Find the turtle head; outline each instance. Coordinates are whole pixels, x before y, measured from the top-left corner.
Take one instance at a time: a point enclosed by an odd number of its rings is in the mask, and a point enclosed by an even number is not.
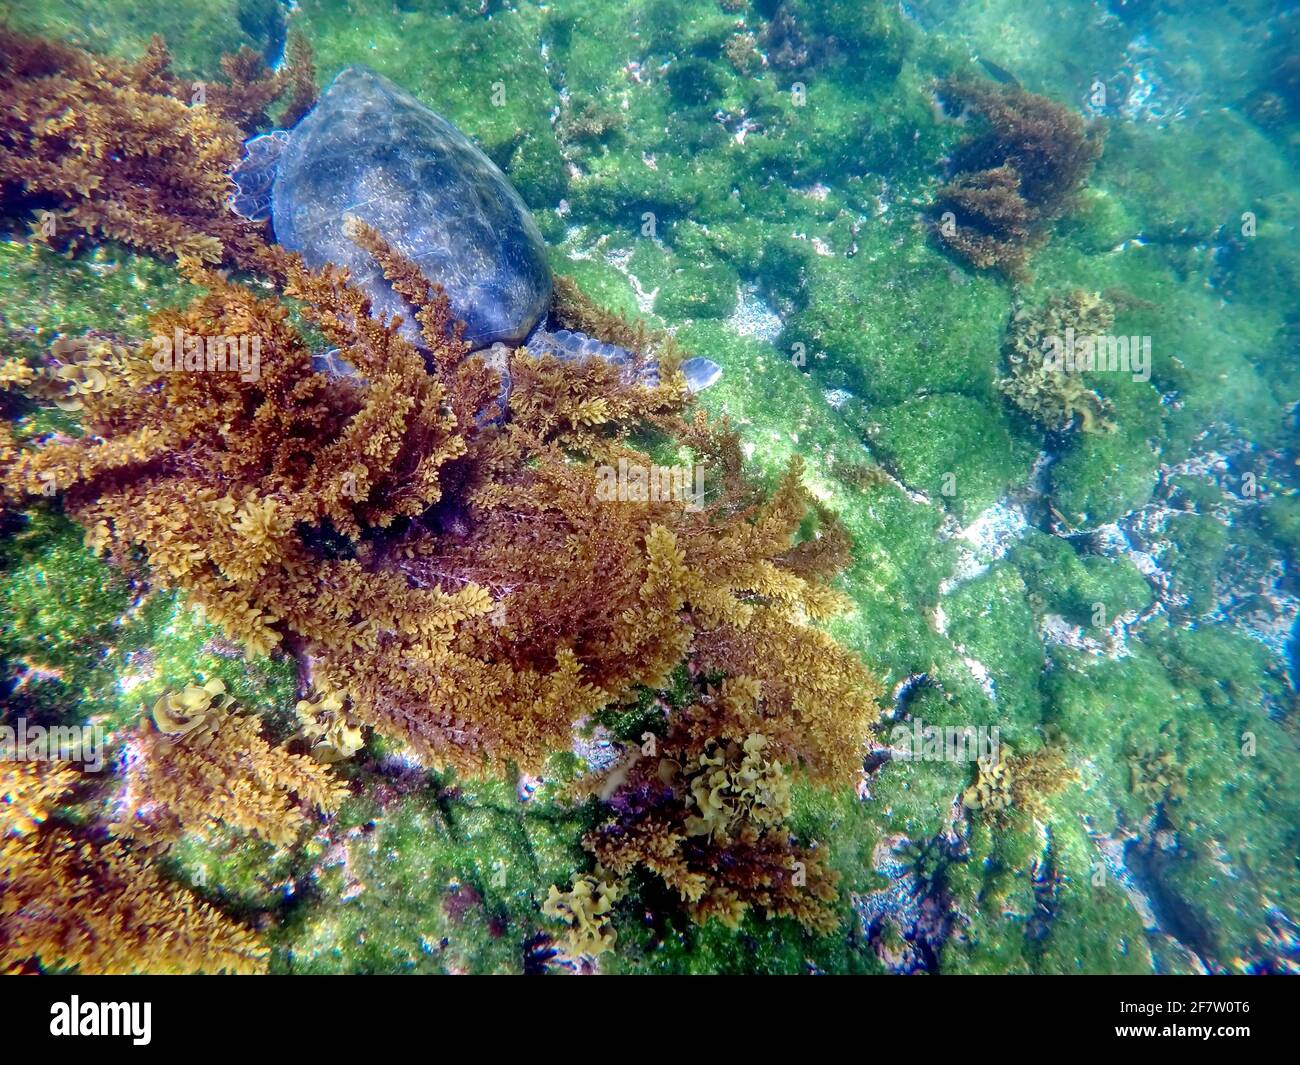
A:
[[[708,358],[694,357],[684,361],[680,368],[686,379],[687,387],[691,393],[697,393],[709,387],[719,379],[722,373],[722,367]]]
[[[272,190],[280,157],[290,135],[287,131],[276,130],[250,139],[244,146],[244,156],[231,172],[230,179],[233,187],[227,198],[227,204],[234,213],[251,221],[264,221],[272,216]]]

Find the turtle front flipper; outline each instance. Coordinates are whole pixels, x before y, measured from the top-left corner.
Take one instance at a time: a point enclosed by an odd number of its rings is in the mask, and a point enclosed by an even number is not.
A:
[[[549,354],[566,361],[581,361],[591,358],[601,358],[621,368],[633,382],[651,388],[657,387],[660,381],[658,361],[652,359],[638,367],[635,354],[624,348],[598,340],[580,332],[563,329],[553,332],[538,328],[526,341],[527,348],[534,354]],[[710,360],[702,358],[692,358],[681,365],[690,392],[696,392],[713,384],[721,373],[721,367]]]
[[[539,327],[526,339],[526,346],[530,353],[538,355],[551,355],[563,361],[580,362],[592,358],[601,358],[623,369],[627,374],[631,374],[636,361],[635,355],[628,350],[596,339],[580,332],[562,329],[553,332]],[[652,360],[642,367],[636,381],[654,388],[658,383],[658,363]]]
[[[288,142],[289,132],[276,130],[253,138],[246,142],[244,156],[231,172],[230,179],[234,187],[227,197],[227,204],[233,212],[250,221],[260,222],[270,218],[272,209],[272,189],[281,153]]]
[[[352,364],[341,357],[340,349],[332,348],[322,353],[311,355],[311,364],[313,372],[321,373],[335,378],[351,377],[360,379],[360,375]]]

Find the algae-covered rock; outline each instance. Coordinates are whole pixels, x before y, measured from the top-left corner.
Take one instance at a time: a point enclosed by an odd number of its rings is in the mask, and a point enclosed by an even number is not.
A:
[[[1131,560],[1094,555],[1080,556],[1068,541],[1031,529],[1011,553],[1011,560],[1023,576],[1027,586],[1043,611],[1060,615],[1075,624],[1106,629],[1118,617],[1142,612],[1153,602],[1153,593],[1147,581]]]
[[[1262,512],[1262,522],[1269,533],[1289,554],[1294,559],[1300,552],[1300,496],[1283,496],[1269,500]]]
[[[701,318],[725,318],[736,308],[738,279],[735,273],[721,264],[711,264],[704,266],[689,266],[677,270],[666,279],[655,301],[654,308],[657,314],[672,319]]]
[[[868,431],[873,446],[904,483],[937,499],[966,522],[999,499],[1006,491],[1027,481],[1037,452],[1034,446],[1016,435],[1000,413],[970,397],[961,395],[930,395],[874,411]]]
[[[996,722],[1002,731],[1002,740],[1020,747],[1042,719],[1043,705],[1039,684],[1044,656],[1024,582],[1013,567],[1004,563],[993,566],[987,573],[964,584],[944,599],[944,609],[950,620],[946,634],[987,687],[997,708]]]
[[[1146,441],[1135,441],[1122,434],[1080,436],[1050,468],[1051,497],[1053,504],[1073,527],[1092,527],[1119,519],[1148,501],[1156,483],[1159,458]]]

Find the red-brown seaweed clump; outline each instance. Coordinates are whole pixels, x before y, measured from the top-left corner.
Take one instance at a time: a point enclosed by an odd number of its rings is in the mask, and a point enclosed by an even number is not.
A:
[[[1077,192],[1102,152],[1102,132],[1066,107],[1015,86],[951,80],[941,85],[942,98],[977,113],[985,128],[959,145],[951,160],[953,178],[939,190],[935,208],[938,219],[935,228],[941,240],[977,268],[995,268],[1011,276],[1021,276],[1032,254],[1047,240],[1052,222],[1070,210]]]
[[[258,54],[247,47],[221,61],[226,79],[207,83],[182,80],[171,73],[166,45],[156,36],[142,58],[133,62],[93,54],[68,44],[30,37],[0,28],[0,213],[33,215],[35,233],[58,248],[73,247],[85,239],[113,239],[158,255],[192,257],[207,262],[253,266],[264,245],[265,225],[248,224],[227,209],[228,173],[241,156],[244,137],[269,123],[267,109],[282,96],[289,98],[283,119],[294,120],[313,102],[315,89],[309,49],[303,39],[295,36],[285,68],[273,73]]]

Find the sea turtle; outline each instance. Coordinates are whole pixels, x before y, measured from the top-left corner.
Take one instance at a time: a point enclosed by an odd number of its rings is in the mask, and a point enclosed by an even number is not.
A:
[[[249,140],[244,158],[232,174],[231,209],[251,220],[271,218],[277,242],[300,253],[308,266],[319,268],[328,262],[347,266],[353,282],[370,296],[375,315],[402,314],[404,335],[418,343],[412,310],[384,278],[375,261],[346,234],[345,221],[351,215],[371,225],[397,250],[420,266],[426,276],[442,285],[473,349],[525,343],[529,350],[568,359],[605,358],[632,371],[634,359],[627,350],[566,330],[550,331],[545,327],[553,289],[542,236],[519,194],[496,165],[449,122],[383,76],[357,65],[339,73],[315,106],[291,131],[278,130]],[[708,359],[692,358],[682,365],[689,389],[696,391],[715,382],[722,369]],[[334,351],[316,358],[317,368],[343,374],[355,372]],[[651,386],[658,382],[657,364],[639,367],[636,380]]]

